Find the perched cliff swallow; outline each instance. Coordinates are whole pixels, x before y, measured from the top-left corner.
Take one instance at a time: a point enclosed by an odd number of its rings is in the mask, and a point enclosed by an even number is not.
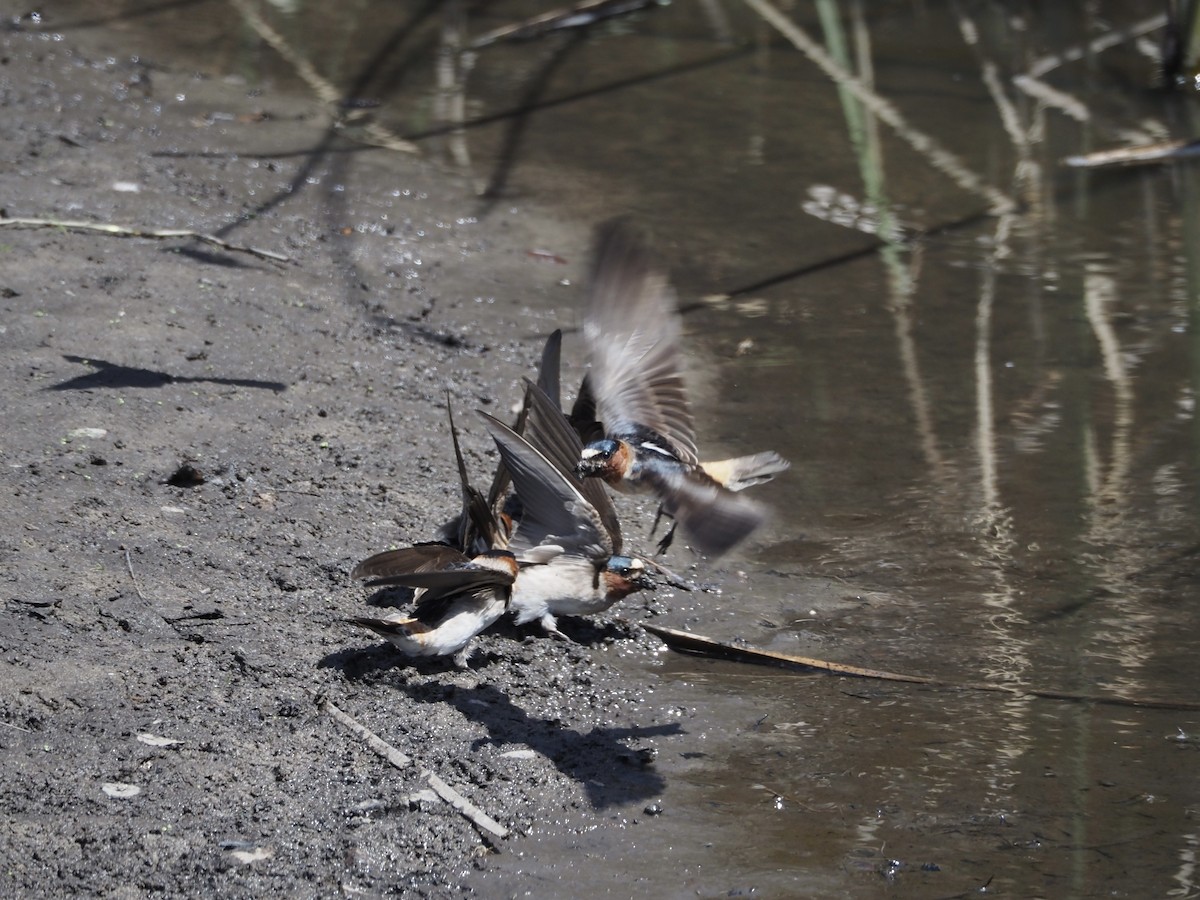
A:
[[[621,547],[619,527],[608,497],[600,489],[598,502],[596,492],[582,483],[563,467],[577,457],[579,442],[559,410],[536,385],[528,385],[532,400],[530,419],[531,434],[548,448],[547,454],[491,416],[481,413],[509,472],[524,511],[508,545],[520,560],[532,560],[536,554],[544,560],[522,565],[509,601],[518,625],[537,620],[550,635],[566,638],[557,628],[556,615],[585,615],[600,612],[632,593],[653,586],[642,560],[619,555]],[[554,454],[567,462],[554,463]]]
[[[507,608],[518,571],[517,561],[512,553],[504,550],[490,550],[470,558],[451,547],[439,544],[426,544],[377,554],[360,563],[352,572],[354,578],[372,578],[377,585],[402,585],[424,590],[413,610],[407,617],[353,617],[347,621],[371,630],[411,656],[438,656],[453,655],[455,664],[465,668],[471,652],[471,640],[495,622]]]
[[[598,478],[620,491],[650,491],[658,497],[661,511],[676,520],[698,551],[717,556],[744,539],[765,520],[762,506],[734,492],[768,480],[791,465],[773,451],[711,463],[699,462],[693,420],[679,362],[681,323],[670,284],[639,236],[623,219],[599,227],[582,326],[592,365],[571,416],[576,428],[586,430],[587,413],[593,409],[604,433],[584,446],[574,470],[581,478]],[[660,545],[660,552],[670,544],[673,528]]]

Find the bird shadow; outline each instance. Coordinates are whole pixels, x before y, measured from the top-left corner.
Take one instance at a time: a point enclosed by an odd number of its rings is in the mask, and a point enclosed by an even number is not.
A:
[[[281,382],[236,378],[176,376],[165,372],[139,367],[128,366],[103,360],[64,354],[63,358],[69,362],[90,366],[93,370],[47,387],[46,390],[59,391],[134,388],[157,388],[173,384],[203,383],[269,390],[279,393],[287,390],[287,385]]]
[[[471,687],[440,684],[441,690],[430,691],[431,685],[397,685],[415,701],[427,703],[449,702],[466,718],[486,728],[488,735],[473,742],[472,751],[487,746],[521,745],[548,759],[563,775],[583,785],[593,808],[599,809],[636,802],[660,795],[665,787],[664,777],[643,762],[642,748],[629,745],[659,737],[683,734],[678,722],[658,725],[619,727],[597,726],[585,731],[568,726],[558,717],[546,718],[530,714],[494,684],[484,683]]]
[[[666,781],[646,762],[654,755],[638,744],[660,737],[684,734],[679,723],[621,727],[600,725],[584,730],[566,724],[561,717],[531,715],[479,671],[500,660],[512,660],[509,651],[476,650],[473,676],[482,679],[472,686],[435,679],[426,681],[418,676],[462,675],[449,657],[431,658],[407,657],[386,642],[367,648],[348,648],[329,653],[317,665],[339,671],[348,681],[385,683],[421,704],[449,704],[465,718],[485,727],[487,735],[476,740],[470,748],[516,745],[529,748],[552,763],[563,775],[583,785],[590,803],[596,809],[633,803],[662,794]],[[624,632],[621,626],[614,623],[595,625],[581,618],[572,629],[572,637],[592,636],[597,643]],[[381,678],[394,669],[400,677]],[[508,626],[517,636],[527,630]],[[419,677],[410,682],[403,677],[409,673]]]

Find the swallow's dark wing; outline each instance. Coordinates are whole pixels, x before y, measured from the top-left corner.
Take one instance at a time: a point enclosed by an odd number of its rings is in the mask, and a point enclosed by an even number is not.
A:
[[[765,521],[765,512],[758,503],[723,487],[700,471],[685,472],[675,468],[650,468],[645,476],[660,499],[664,511],[676,519],[695,548],[709,556],[720,556],[748,536]]]
[[[612,502],[600,479],[592,478],[580,479],[572,473],[584,448],[579,436],[572,428],[563,413],[540,388],[527,380],[527,405],[529,413],[525,435],[527,441],[557,467],[561,476],[567,479],[584,497],[597,513],[609,535],[613,554],[620,554],[622,547],[620,525]]]
[[[580,388],[568,417],[571,427],[578,435],[584,445],[600,440],[605,437],[604,427],[597,419],[596,402],[589,377],[585,375],[581,383]]]
[[[551,398],[559,398],[561,393],[560,378],[562,331],[557,329],[549,335],[543,348],[538,374],[538,384]],[[503,459],[498,464],[489,491],[487,500],[489,509],[497,509],[511,480]],[[528,397],[525,397],[513,427],[514,432],[524,434],[526,421],[528,414]]]
[[[485,549],[492,549],[503,545],[504,539],[497,524],[492,505],[470,482],[463,458],[449,398],[447,394],[447,411],[453,447],[461,485],[463,507],[457,523],[457,547],[467,553],[477,552],[476,539],[480,539]]]
[[[544,347],[537,379],[537,385],[557,409],[562,410],[561,393],[561,351],[562,333],[560,329],[556,329],[548,338]]]
[[[652,429],[670,442],[681,461],[697,463],[693,420],[681,372],[678,347],[681,327],[673,292],[667,279],[636,230],[626,221],[620,218],[597,228],[590,282],[583,320],[583,334],[592,360],[589,378],[598,416],[610,436],[630,432],[638,425]]]
[[[378,553],[359,563],[351,573],[351,577],[358,579],[368,578],[377,579],[380,584],[401,584],[406,582],[394,581],[390,579],[416,573],[444,569],[456,564],[468,563],[470,559],[454,547],[437,543],[431,543]]]
[[[523,516],[510,542],[510,548],[520,556],[522,552],[541,545],[554,544],[562,547],[564,556],[590,560],[606,559],[613,554],[612,540],[598,512],[584,496],[573,478],[567,476],[539,450],[493,417],[480,412],[510,472],[516,492],[523,505]]]

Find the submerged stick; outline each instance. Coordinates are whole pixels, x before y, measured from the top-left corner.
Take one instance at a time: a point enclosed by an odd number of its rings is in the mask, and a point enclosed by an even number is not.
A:
[[[693,633],[643,623],[641,627],[660,638],[673,650],[755,664],[823,671],[833,674],[895,682],[917,684],[944,689],[964,691],[979,691],[1040,698],[1086,702],[1104,705],[1193,711],[1200,710],[1200,702],[1163,700],[1150,698],[1130,698],[980,682],[957,682],[925,676],[895,673],[729,643]]]
[[[152,229],[108,223],[32,218],[10,218],[0,216],[0,226],[56,228],[99,232],[122,237],[136,237],[154,239],[189,238],[213,245],[230,252],[239,252],[280,263],[288,263],[292,260],[285,255],[249,246],[230,243],[213,235],[188,229]]]
[[[1130,166],[1168,163],[1200,156],[1200,140],[1175,140],[1100,151],[1086,154],[1069,156],[1063,160],[1065,165],[1077,168],[1096,168],[1116,166]]]

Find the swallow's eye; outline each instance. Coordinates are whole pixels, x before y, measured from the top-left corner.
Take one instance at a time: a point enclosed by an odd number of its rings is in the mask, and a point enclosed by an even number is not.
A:
[[[606,441],[593,443],[582,450],[582,458],[586,460],[593,460],[608,461],[612,456],[618,447],[614,441]]]

